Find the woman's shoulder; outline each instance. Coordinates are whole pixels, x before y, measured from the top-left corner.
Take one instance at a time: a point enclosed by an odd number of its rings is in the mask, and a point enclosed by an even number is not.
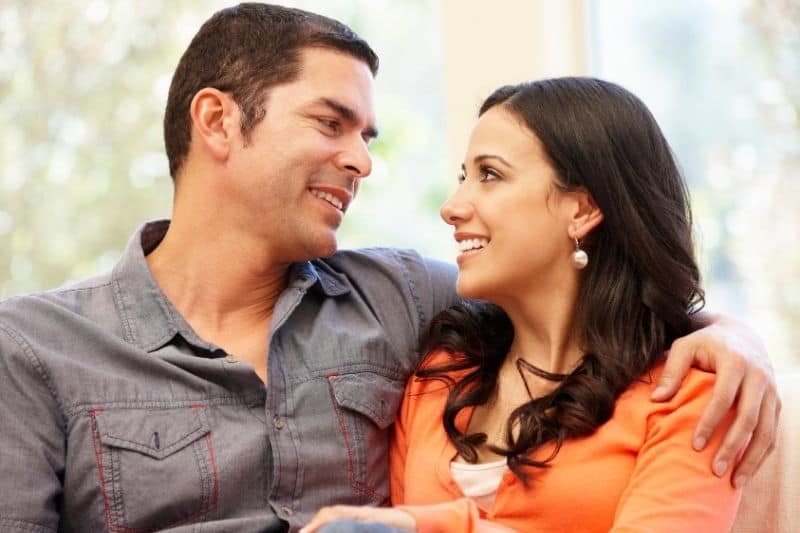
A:
[[[712,395],[716,377],[714,373],[708,372],[695,368],[690,368],[673,397],[665,402],[656,402],[650,399],[664,371],[666,364],[666,358],[663,358],[630,386],[620,397],[618,403],[625,404],[641,412],[653,413],[657,412],[662,413],[672,411],[680,407],[684,410],[694,409],[700,412]]]
[[[410,377],[407,388],[407,392],[417,394],[436,392],[449,391],[453,385],[475,368],[454,370],[448,368],[457,363],[465,356],[460,353],[454,353],[444,349],[437,349],[424,356],[416,372]]]

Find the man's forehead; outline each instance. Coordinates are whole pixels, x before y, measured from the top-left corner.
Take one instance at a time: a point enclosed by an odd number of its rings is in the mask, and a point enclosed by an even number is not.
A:
[[[361,97],[372,100],[374,93],[374,78],[367,64],[361,60],[345,53],[315,48],[309,48],[302,50],[299,73],[296,78],[286,85],[300,85],[315,86],[315,90],[327,91]]]

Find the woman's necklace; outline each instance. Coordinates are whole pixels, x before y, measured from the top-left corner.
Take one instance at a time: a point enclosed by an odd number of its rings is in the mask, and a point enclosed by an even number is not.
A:
[[[558,382],[566,381],[570,374],[552,373],[532,364],[521,357],[517,357],[515,364],[518,372],[524,384],[529,397],[532,401],[533,395],[531,392],[525,372],[528,372],[538,377],[549,381]]]
[[[524,386],[529,399],[534,400],[534,395],[529,384],[527,374],[531,374],[542,379],[552,382],[564,382],[571,374],[554,373],[547,371],[527,361],[521,357],[517,357],[514,363]],[[494,442],[506,444],[507,434],[507,421],[500,425],[494,436]]]

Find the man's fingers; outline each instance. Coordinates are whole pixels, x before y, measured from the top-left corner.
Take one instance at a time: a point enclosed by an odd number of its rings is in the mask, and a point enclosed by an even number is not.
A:
[[[711,436],[722,420],[730,411],[740,392],[740,388],[744,385],[743,381],[746,377],[744,369],[738,365],[729,365],[719,368],[716,378],[714,388],[711,399],[703,412],[695,430],[692,446],[697,451],[704,449]],[[748,416],[752,418],[751,432],[755,424],[756,418],[763,394],[763,384],[760,395],[756,396],[757,391],[750,388],[745,396],[740,396],[740,407],[734,423],[728,431],[728,437],[733,432],[737,423],[741,426],[748,421]],[[747,439],[748,434],[742,438]],[[744,444],[742,439],[740,447]]]
[[[732,475],[732,483],[737,488],[741,488],[761,466],[764,461],[773,450],[776,439],[778,420],[781,408],[781,404],[774,389],[767,389],[759,415],[759,421],[754,430],[752,438],[748,444],[747,449],[739,461]]]
[[[727,471],[729,466],[733,465],[739,452],[744,449],[752,437],[754,431],[760,420],[759,416],[766,391],[766,381],[761,373],[751,370],[741,383],[738,396],[738,402],[733,422],[727,432],[715,456],[712,466],[713,472],[718,476],[723,476]],[[713,397],[703,416],[699,425],[706,424],[699,428],[698,432],[708,431],[707,435],[700,433],[698,440],[703,438],[708,439],[721,420],[730,409],[732,404],[731,397],[736,398],[735,388],[723,384],[718,403]],[[717,385],[724,381],[728,383],[728,379],[723,380],[720,375]],[[720,387],[715,386],[715,398]]]
[[[314,516],[311,521],[307,523],[304,527],[300,529],[300,533],[315,533],[321,527],[332,520],[337,519],[343,516],[342,509],[338,506],[328,506],[320,509]]]
[[[685,339],[676,339],[670,348],[666,363],[655,389],[651,395],[651,399],[655,401],[664,401],[669,399],[675,394],[693,362],[695,358],[694,345],[692,342]]]
[[[300,529],[300,533],[314,533],[331,518],[327,517],[326,508],[323,508],[315,514],[311,521],[307,523],[304,527]]]

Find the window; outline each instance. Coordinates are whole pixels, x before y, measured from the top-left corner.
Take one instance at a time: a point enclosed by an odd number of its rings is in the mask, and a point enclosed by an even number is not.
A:
[[[0,117],[3,127],[0,145],[0,298],[50,287],[111,268],[136,227],[145,220],[170,216],[172,185],[163,146],[162,121],[167,91],[175,65],[194,33],[213,12],[234,3],[228,0],[177,0],[169,2],[140,2],[133,0],[73,0],[61,2],[10,0],[0,6]],[[374,171],[364,184],[343,225],[340,242],[346,247],[380,244],[417,247],[423,252],[441,254],[447,233],[438,218],[438,208],[446,194],[445,145],[439,10],[437,1],[346,0],[306,1],[283,2],[345,21],[368,41],[380,56],[382,67],[376,80],[380,138],[373,143]]]
[[[705,0],[693,2],[638,2],[631,0],[598,0],[590,3],[590,49],[594,75],[622,84],[641,97],[656,115],[680,162],[691,189],[697,241],[709,308],[744,320],[764,338],[776,366],[800,364],[800,333],[796,326],[800,321],[800,250],[794,242],[800,233],[800,53],[800,4],[793,2],[746,0]]]

